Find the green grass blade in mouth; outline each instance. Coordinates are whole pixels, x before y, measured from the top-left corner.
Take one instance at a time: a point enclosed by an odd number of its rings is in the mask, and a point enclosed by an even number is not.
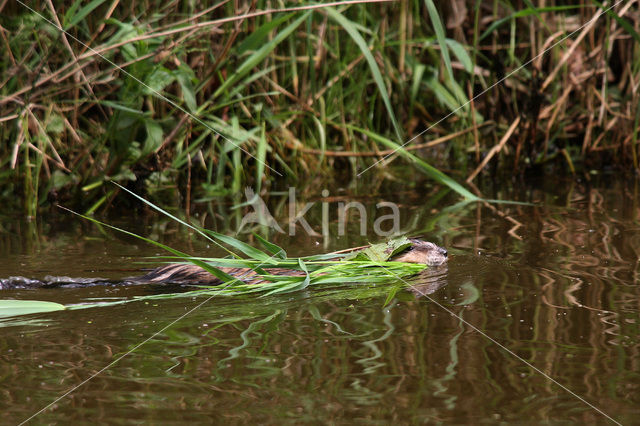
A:
[[[253,259],[258,260],[265,262],[269,261],[273,257],[250,245],[234,238],[217,232],[202,228],[201,227],[201,231],[227,244],[237,250],[238,250]]]
[[[187,254],[158,242],[138,235],[129,231],[104,223],[94,218],[80,214],[64,207],[60,206],[59,207],[71,213],[102,226],[104,226],[142,240],[165,250],[185,260],[187,260],[204,269],[221,280],[226,283],[236,281],[236,278],[205,262],[197,259],[192,258]]]
[[[287,257],[286,251],[277,245],[268,241],[259,235],[253,232],[254,237],[258,239],[258,240],[265,248],[268,252],[277,257],[281,259],[286,259]]]
[[[240,258],[237,254],[227,249],[214,240],[218,240],[229,245],[256,260],[267,261],[272,257],[265,253],[243,242],[232,237],[190,224],[180,219],[150,202],[119,184],[115,182],[112,182],[116,185],[151,207],[183,225],[188,227],[226,250],[230,254],[237,258]]]

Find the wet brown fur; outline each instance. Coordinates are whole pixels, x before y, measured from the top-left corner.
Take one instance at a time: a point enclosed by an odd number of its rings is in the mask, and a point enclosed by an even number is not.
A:
[[[222,281],[199,266],[191,264],[170,264],[155,269],[143,276],[134,278],[133,281],[141,283],[167,283],[198,285],[216,285],[221,283]],[[249,268],[239,268],[219,267],[220,270],[249,284],[257,284],[265,280],[256,277],[259,275],[253,270]],[[265,268],[263,270],[270,274],[277,275],[300,276],[305,276],[304,272],[296,270],[283,268]]]
[[[391,260],[395,261],[413,263],[422,263],[431,266],[438,266],[447,261],[447,250],[433,243],[424,241],[417,239],[411,239],[412,246],[408,248],[408,249],[397,255]]]
[[[140,283],[170,283],[196,285],[213,285],[220,284],[221,280],[200,267],[192,264],[170,264],[155,269],[143,276],[132,279]],[[402,252],[391,259],[393,261],[416,263],[421,263],[431,266],[439,266],[447,261],[447,251],[435,244],[417,239],[410,239],[412,245]],[[256,272],[248,268],[236,268],[222,267],[218,269],[226,273],[250,284],[257,284],[264,281],[258,277]],[[275,275],[302,276],[306,273],[301,271],[283,268],[264,268],[267,273]]]

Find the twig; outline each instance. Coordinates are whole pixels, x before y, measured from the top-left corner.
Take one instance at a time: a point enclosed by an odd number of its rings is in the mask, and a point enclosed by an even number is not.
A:
[[[596,14],[586,26],[582,30],[580,34],[569,48],[564,54],[559,62],[556,66],[554,70],[550,73],[545,81],[542,85],[540,89],[542,93],[547,87],[550,84],[554,81],[557,74],[565,65],[565,64],[572,55],[580,43],[584,38],[591,30],[594,26],[601,14]]]
[[[509,139],[516,129],[520,121],[520,117],[517,117],[497,145],[494,146],[489,152],[478,167],[473,171],[466,181],[468,183],[472,181],[475,178],[491,159],[495,154],[501,151],[503,147]]]
[[[93,90],[83,70],[81,68],[77,74],[81,77],[89,95],[93,97],[99,111],[103,114],[104,118],[109,118],[105,111],[101,107]],[[61,30],[60,36],[66,48],[71,56],[75,62],[77,62],[77,58],[66,36],[66,32]],[[51,0],[47,0],[48,5],[54,21],[59,28],[63,28],[59,19],[57,13],[53,4]],[[75,109],[73,114],[77,115],[77,109]],[[74,116],[74,123],[77,124],[77,120]]]

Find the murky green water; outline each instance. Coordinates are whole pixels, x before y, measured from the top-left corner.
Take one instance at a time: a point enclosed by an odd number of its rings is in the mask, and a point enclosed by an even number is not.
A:
[[[638,255],[640,251],[639,201],[636,182],[601,179],[590,183],[542,182],[515,190],[485,188],[484,196],[530,202],[535,205],[455,205],[456,197],[421,187],[331,189],[328,197],[320,197],[322,186],[299,192],[298,201],[316,201],[305,218],[322,235],[322,200],[328,207],[328,236],[308,236],[299,228],[295,237],[275,233],[272,238],[294,256],[356,246],[376,237],[371,228],[383,212],[375,204],[385,199],[399,204],[402,230],[446,246],[451,252],[445,286],[425,298],[403,291],[384,307],[388,292],[384,285],[312,290],[282,297],[193,299],[177,298],[11,318],[0,323],[1,422],[16,424],[45,409],[33,419],[33,423],[170,423],[188,421],[207,423],[421,423],[568,422],[609,423],[605,414],[625,425],[640,419],[640,378]],[[34,225],[5,218],[0,239],[0,277],[17,275],[40,278],[45,275],[94,276],[116,279],[137,274],[137,262],[159,250],[56,211]],[[48,300],[66,304],[163,292],[159,287],[100,287],[7,291],[0,294],[4,298]],[[173,224],[152,215],[109,221],[187,251],[213,256],[221,253]],[[336,202],[362,201],[369,215],[365,237],[359,235],[357,219],[348,223],[346,235],[337,239]],[[196,218],[210,227],[238,229],[243,210],[228,210],[227,205],[216,201]],[[287,215],[286,194],[270,196],[267,204],[279,223]]]

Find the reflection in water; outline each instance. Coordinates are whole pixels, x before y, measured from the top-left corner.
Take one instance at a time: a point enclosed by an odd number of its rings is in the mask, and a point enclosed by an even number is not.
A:
[[[446,263],[435,267],[428,268],[421,272],[421,273],[407,279],[407,283],[409,286],[409,290],[417,296],[417,297],[424,296],[431,294],[447,284],[448,264]]]
[[[8,278],[0,278],[0,290],[35,289],[70,288],[91,286],[92,285],[108,285],[117,284],[117,282],[110,281],[103,278],[75,278],[63,276],[46,276],[41,280],[17,276],[13,276]]]
[[[402,423],[449,422],[469,424],[492,422],[603,423],[604,417],[464,324],[462,318],[622,423],[634,423],[640,404],[640,351],[638,261],[640,250],[639,213],[637,191],[618,182],[584,187],[552,183],[511,193],[485,191],[488,197],[527,201],[534,205],[458,205],[445,197],[448,209],[425,203],[425,196],[400,194],[405,232],[440,242],[453,253],[447,266],[414,278],[410,290],[393,293],[391,285],[347,287],[299,292],[285,297],[213,299],[57,404],[56,409],[41,415],[39,422],[110,421],[276,423]],[[0,328],[0,377],[4,378],[0,408],[7,421],[19,422],[200,303],[199,299],[161,299],[105,308],[58,312],[28,318],[48,321]],[[38,244],[22,245],[0,234],[3,259],[0,276],[58,274],[88,276],[87,269],[59,259],[79,259],[89,265],[112,263],[115,268],[125,268],[145,254],[131,242],[107,239],[90,228],[52,238],[42,229]],[[141,288],[96,288],[53,291],[8,291],[5,297],[54,299],[63,303],[96,297],[134,297]],[[291,253],[323,252],[364,243],[354,231],[343,240],[330,241],[330,246],[304,236],[289,240],[272,236]],[[192,253],[207,249],[162,221],[149,221],[150,229],[162,240]],[[119,271],[106,276],[102,270],[94,274],[116,279],[136,273]],[[311,226],[320,226],[319,218],[307,217]],[[105,258],[104,247],[116,254]],[[44,261],[53,252],[56,260]]]

